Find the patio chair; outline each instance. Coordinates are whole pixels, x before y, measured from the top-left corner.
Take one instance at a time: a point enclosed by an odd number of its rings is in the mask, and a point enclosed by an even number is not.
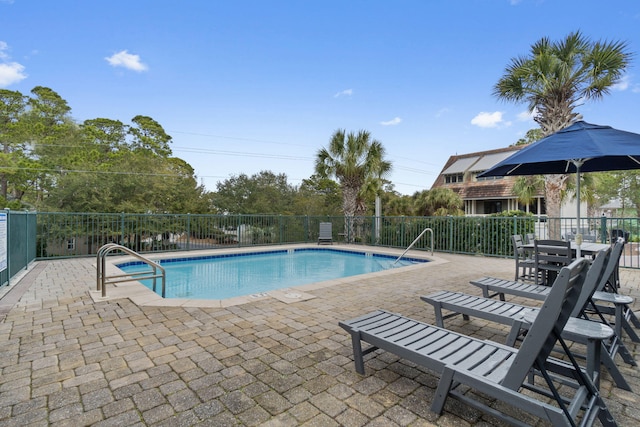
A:
[[[330,222],[321,222],[319,225],[319,231],[318,244],[332,244],[332,223]]]
[[[486,403],[486,396],[508,404],[556,426],[575,425],[580,418],[583,425],[591,425],[597,417],[604,426],[617,425],[591,378],[582,370],[562,339],[560,332],[564,327],[577,300],[586,275],[586,260],[581,259],[562,269],[550,294],[519,350],[492,341],[478,339],[382,310],[376,311],[338,324],[351,335],[356,372],[364,374],[363,356],[377,349],[385,350],[442,375],[430,410],[441,414],[447,397],[451,396],[504,421],[523,427],[526,423]],[[569,375],[577,384],[577,389],[570,396],[559,393],[568,391],[564,386],[560,391],[553,379],[555,375]],[[568,353],[569,363],[549,356],[557,341]],[[466,385],[482,393],[482,397],[475,393],[462,394],[457,385]],[[544,378],[545,387],[527,379],[535,374]],[[362,349],[362,341],[371,345],[366,349]]]
[[[524,250],[522,236],[520,235],[513,235],[511,236],[514,253],[515,267],[515,280],[534,280],[535,260],[529,256],[531,254]]]
[[[484,277],[470,282],[473,285],[481,288],[484,297],[489,298],[497,296],[503,301],[505,300],[505,294],[507,294],[539,300],[544,300],[550,291],[550,286],[523,283],[521,282],[491,277]],[[619,241],[612,247],[610,256],[611,264],[607,264],[605,274],[609,274],[608,280],[598,285],[596,292],[601,291],[610,286],[610,283],[616,279],[618,270],[619,261],[624,248],[624,241]]]
[[[637,366],[637,364],[622,340],[623,329],[634,342],[640,342],[640,338],[630,324],[640,329],[640,322],[631,308],[634,298],[612,292],[606,292],[602,289],[616,289],[610,285],[617,280],[618,275],[619,261],[624,248],[624,240],[620,239],[612,247],[609,261],[606,266],[602,277],[608,280],[601,280],[594,291],[583,312],[582,317],[596,320],[613,328],[615,333],[611,341],[607,346],[608,352],[613,359],[618,352],[625,362],[633,366]],[[480,287],[484,298],[499,296],[501,301],[505,301],[505,294],[539,300],[544,300],[550,292],[550,287],[544,285],[526,284],[521,282],[487,277],[469,282],[473,285]],[[603,316],[610,315],[614,317],[613,323]]]
[[[618,340],[614,340],[615,334],[613,329],[607,325],[578,318],[588,303],[595,289],[601,281],[606,280],[604,275],[610,258],[610,249],[599,253],[589,269],[587,276],[578,299],[571,313],[572,318],[568,321],[565,328],[562,332],[564,338],[587,346],[587,370],[593,377],[594,382],[598,383],[600,362],[606,367],[618,387],[629,390],[630,388],[613,359],[618,348]],[[466,321],[471,316],[506,325],[511,326],[511,330],[506,340],[506,345],[513,346],[520,335],[529,329],[529,321],[525,317],[540,316],[541,308],[527,306],[456,292],[440,291],[420,298],[432,305],[434,309],[437,326],[444,327],[444,320],[461,314]],[[545,305],[549,300],[550,296],[554,293],[553,287],[549,287],[550,290],[545,301]],[[616,343],[615,350],[611,348],[612,343]],[[445,316],[443,310],[451,311]]]
[[[546,284],[552,283],[557,273],[563,267],[570,264],[572,260],[572,251],[570,241],[552,240],[534,240],[534,268],[535,274],[534,276],[536,284],[541,283]]]

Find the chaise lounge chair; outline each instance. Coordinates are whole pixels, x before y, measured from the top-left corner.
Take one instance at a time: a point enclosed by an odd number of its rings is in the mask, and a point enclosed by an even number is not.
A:
[[[637,365],[635,361],[622,341],[622,331],[624,330],[634,342],[640,342],[640,338],[630,324],[640,329],[640,323],[630,306],[634,301],[632,297],[619,294],[615,292],[607,292],[602,290],[606,288],[617,289],[616,283],[618,276],[618,271],[619,260],[624,248],[624,240],[619,240],[612,248],[609,262],[604,273],[605,280],[600,281],[592,296],[584,313],[585,317],[599,321],[613,328],[616,333],[608,349],[612,359],[618,351],[625,361],[633,366]],[[550,291],[550,286],[531,284],[489,277],[486,277],[469,282],[481,288],[483,296],[487,298],[498,296],[501,301],[505,301],[505,294],[540,300],[544,300]],[[605,314],[614,316],[614,323],[609,322],[604,316]]]
[[[598,253],[589,270],[580,294],[563,331],[564,338],[587,346],[587,370],[597,385],[599,380],[600,363],[604,364],[618,387],[627,390],[632,390],[613,360],[618,349],[619,340],[615,339],[615,331],[607,325],[579,318],[590,300],[592,294],[601,282],[605,281],[611,266],[611,250],[607,249]],[[513,346],[520,335],[528,330],[530,321],[526,317],[533,318],[540,315],[540,308],[521,305],[457,292],[440,291],[420,298],[434,306],[436,324],[440,327],[444,327],[444,319],[461,314],[466,321],[471,316],[511,326],[511,330],[507,337],[506,345]],[[545,303],[554,292],[553,287],[549,287],[549,292]],[[628,354],[621,354],[626,362]],[[451,311],[445,316],[443,310]]]
[[[471,281],[471,284],[481,288],[484,297],[491,298],[497,296],[503,301],[505,300],[505,294],[507,294],[540,300],[544,300],[550,291],[550,287],[545,285],[540,285],[489,277],[483,277],[483,278]],[[611,258],[616,260],[615,268],[611,271],[611,275],[607,280],[616,280],[617,272],[617,266],[624,247],[624,241],[618,241],[613,247],[611,251]],[[606,281],[596,289],[596,292],[602,291],[608,282]]]
[[[587,261],[581,258],[561,270],[550,294],[530,328],[519,350],[495,342],[474,338],[382,310],[375,311],[355,319],[338,323],[351,335],[356,371],[364,375],[364,355],[378,349],[383,349],[438,373],[441,377],[431,409],[440,414],[448,397],[454,397],[511,424],[524,426],[528,424],[484,403],[487,399],[472,392],[464,394],[458,390],[458,385],[466,385],[494,399],[501,401],[557,426],[576,425],[581,418],[581,425],[590,426],[597,417],[605,427],[617,425],[592,380],[578,365],[561,337],[561,333],[577,300],[586,275]],[[579,384],[571,396],[561,396],[551,373],[569,375]],[[568,353],[569,363],[549,357],[557,341]],[[525,380],[534,373],[543,376],[546,388]],[[372,345],[363,350],[361,340]]]
[[[319,225],[319,231],[318,244],[332,244],[332,223],[330,222],[321,222]]]

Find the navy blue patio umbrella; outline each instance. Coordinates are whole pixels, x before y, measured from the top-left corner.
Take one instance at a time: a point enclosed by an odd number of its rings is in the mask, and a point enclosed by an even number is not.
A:
[[[595,125],[583,121],[579,121],[567,127],[535,142],[518,151],[493,167],[480,174],[479,177],[525,175],[563,174],[576,173],[577,220],[579,229],[580,219],[580,173],[585,172],[595,172],[640,169],[640,134],[615,129],[609,126]],[[578,247],[576,255],[580,256],[580,236],[576,236]]]

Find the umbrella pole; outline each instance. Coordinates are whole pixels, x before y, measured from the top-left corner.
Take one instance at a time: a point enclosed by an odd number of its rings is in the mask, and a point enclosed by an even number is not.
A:
[[[573,160],[573,162],[576,167],[576,189],[577,211],[577,227],[575,239],[576,243],[576,257],[579,258],[581,257],[581,246],[583,237],[581,233],[580,223],[581,219],[580,212],[581,208],[580,185],[580,168],[583,162],[582,160]]]

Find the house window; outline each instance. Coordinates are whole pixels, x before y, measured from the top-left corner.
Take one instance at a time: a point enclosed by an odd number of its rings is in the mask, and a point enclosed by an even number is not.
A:
[[[68,239],[67,242],[67,249],[70,250],[75,250],[75,239]]]
[[[445,183],[462,183],[463,181],[463,174],[452,174],[448,175],[445,175]]]
[[[481,177],[476,176],[476,180],[479,181],[495,180],[499,179],[503,179],[505,177],[499,176]]]
[[[490,214],[502,212],[502,201],[500,200],[486,200],[488,201],[484,201],[484,214]]]

